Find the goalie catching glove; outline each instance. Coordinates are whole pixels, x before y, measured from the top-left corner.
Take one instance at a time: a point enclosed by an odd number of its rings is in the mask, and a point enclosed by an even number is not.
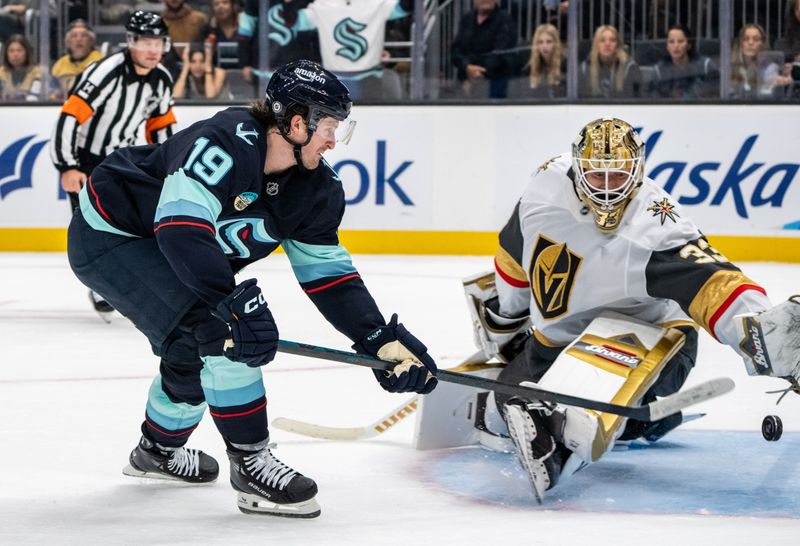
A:
[[[504,317],[499,310],[499,300],[495,282],[495,272],[487,272],[466,278],[462,281],[473,327],[474,341],[476,347],[483,352],[483,356],[487,361],[495,357],[504,362],[509,362],[522,350],[525,341],[530,334],[531,322],[527,314],[516,317]]]
[[[392,370],[373,370],[374,375],[383,389],[389,392],[415,392],[421,394],[427,394],[435,388],[437,381],[435,375],[437,371],[437,366],[429,354],[425,345],[408,331],[402,324],[398,324],[397,314],[393,314],[389,324],[378,328],[367,334],[361,342],[353,345],[353,349],[358,352],[375,356],[383,360],[399,362]]]
[[[749,375],[763,375],[783,378],[790,382],[794,391],[800,394],[800,295],[791,296],[787,301],[760,313],[740,315],[738,317],[742,329],[740,347],[740,351],[744,359]]]
[[[273,360],[277,352],[278,330],[263,294],[256,284],[256,279],[249,279],[239,284],[232,293],[220,302],[212,314],[229,324],[232,344],[226,341],[224,355],[231,360],[244,363],[251,367],[259,367]]]

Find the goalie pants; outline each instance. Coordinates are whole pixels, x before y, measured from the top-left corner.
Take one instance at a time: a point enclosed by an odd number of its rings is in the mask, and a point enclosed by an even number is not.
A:
[[[130,320],[149,340],[153,353],[160,357],[160,370],[150,387],[142,432],[164,446],[181,447],[199,423],[207,405],[217,427],[227,444],[242,447],[261,443],[268,439],[266,400],[261,370],[222,357],[224,340],[229,336],[228,325],[211,315],[209,307],[180,281],[161,252],[154,238],[132,238],[92,229],[79,210],[73,216],[68,233],[68,256],[72,269],[81,282],[104,297],[113,307]]]
[[[698,333],[694,328],[686,326],[676,327],[685,334],[685,342],[683,346],[666,364],[660,375],[654,384],[646,393],[642,399],[642,403],[649,403],[655,400],[657,396],[662,397],[675,393],[682,387],[696,361]],[[540,343],[535,336],[529,336],[525,343],[523,350],[516,355],[499,374],[498,380],[509,383],[518,384],[523,381],[531,381],[538,382],[553,363],[563,348],[548,347]],[[495,395],[498,408],[502,415],[504,405],[512,396],[496,392]]]

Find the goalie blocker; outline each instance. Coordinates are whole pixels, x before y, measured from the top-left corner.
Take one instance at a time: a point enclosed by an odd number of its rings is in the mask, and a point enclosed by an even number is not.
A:
[[[481,371],[481,375],[515,383],[528,384],[557,392],[625,405],[634,405],[676,392],[682,385],[693,364],[696,351],[696,332],[691,329],[686,333],[673,328],[664,328],[637,321],[608,311],[592,321],[582,334],[562,351],[555,360],[546,361],[536,350],[535,338],[530,337],[523,350],[507,366]],[[417,449],[431,449],[477,444],[496,450],[523,452],[508,437],[509,433],[503,419],[509,397],[500,393],[479,393],[454,385],[441,385],[439,389],[422,399],[417,418],[414,442]],[[536,420],[546,428],[538,433],[551,435],[561,451],[561,476],[567,476],[583,466],[597,461],[612,447],[625,428],[626,419],[621,416],[562,405],[530,404],[530,411],[541,415]],[[628,420],[632,430],[641,430],[641,422]],[[554,485],[559,476],[553,476],[547,483]],[[525,431],[512,431],[512,435],[525,435]],[[527,472],[532,465],[521,461]],[[526,382],[532,378],[539,381],[533,384]]]

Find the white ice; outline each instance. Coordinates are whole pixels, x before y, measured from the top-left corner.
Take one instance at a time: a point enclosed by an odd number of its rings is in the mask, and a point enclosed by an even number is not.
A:
[[[138,438],[148,387],[158,365],[144,338],[121,316],[107,326],[90,308],[85,289],[73,278],[63,254],[0,254],[0,337],[3,343],[0,364],[0,544],[274,545],[493,544],[800,544],[800,516],[779,518],[592,512],[502,505],[446,490],[422,475],[435,454],[414,451],[411,446],[414,422],[402,423],[376,439],[351,443],[315,441],[274,429],[278,457],[318,481],[322,516],[312,521],[242,515],[228,482],[224,446],[208,416],[191,438],[190,446],[202,448],[221,462],[220,479],[214,485],[190,487],[123,477],[121,470]],[[489,257],[423,257],[355,256],[356,265],[386,316],[396,311],[408,328],[425,342],[441,366],[446,367],[473,352],[459,279],[492,266]],[[285,416],[333,426],[366,425],[408,397],[380,391],[368,369],[281,355],[264,370],[270,418]],[[758,431],[764,414],[779,414],[787,432],[800,430],[800,397],[791,394],[778,408],[764,391],[783,385],[778,379],[749,378],[735,353],[702,334],[698,364],[687,384],[722,375],[733,377],[738,387],[733,393],[697,407],[709,415],[685,426],[689,429]],[[349,350],[349,342],[329,326],[299,289],[284,256],[273,256],[244,272],[259,279],[285,339]],[[744,263],[744,272],[764,285],[774,303],[800,291],[800,265]],[[767,443],[759,438],[764,455],[779,449],[782,443]],[[797,453],[785,457],[787,471],[796,472]],[[727,465],[759,465],[759,459],[725,461]],[[753,499],[765,493],[754,487]],[[706,460],[710,467],[722,461]]]

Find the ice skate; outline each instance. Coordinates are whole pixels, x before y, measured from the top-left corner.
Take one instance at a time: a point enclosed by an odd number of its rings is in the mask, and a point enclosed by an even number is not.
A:
[[[219,467],[215,459],[199,450],[182,447],[178,448],[172,448],[161,446],[142,436],[138,445],[130,454],[129,463],[123,470],[123,474],[130,476],[179,481],[189,483],[206,483],[215,481],[218,475]]]
[[[558,451],[556,441],[546,427],[544,417],[540,410],[518,399],[513,399],[506,403],[504,408],[509,434],[516,448],[516,454],[521,465],[528,475],[535,497],[539,503],[543,502],[545,491],[556,484],[561,468],[561,457]]]
[[[88,295],[94,309],[102,320],[107,323],[111,323],[111,314],[116,310],[98,294],[91,289],[88,294]]]
[[[317,492],[316,483],[286,465],[275,457],[268,446],[256,452],[248,452],[229,450],[228,454],[231,466],[230,475],[231,484],[237,492],[237,503],[241,512],[248,514],[260,514],[299,518],[313,518],[319,516],[321,512],[319,505],[314,498]]]

